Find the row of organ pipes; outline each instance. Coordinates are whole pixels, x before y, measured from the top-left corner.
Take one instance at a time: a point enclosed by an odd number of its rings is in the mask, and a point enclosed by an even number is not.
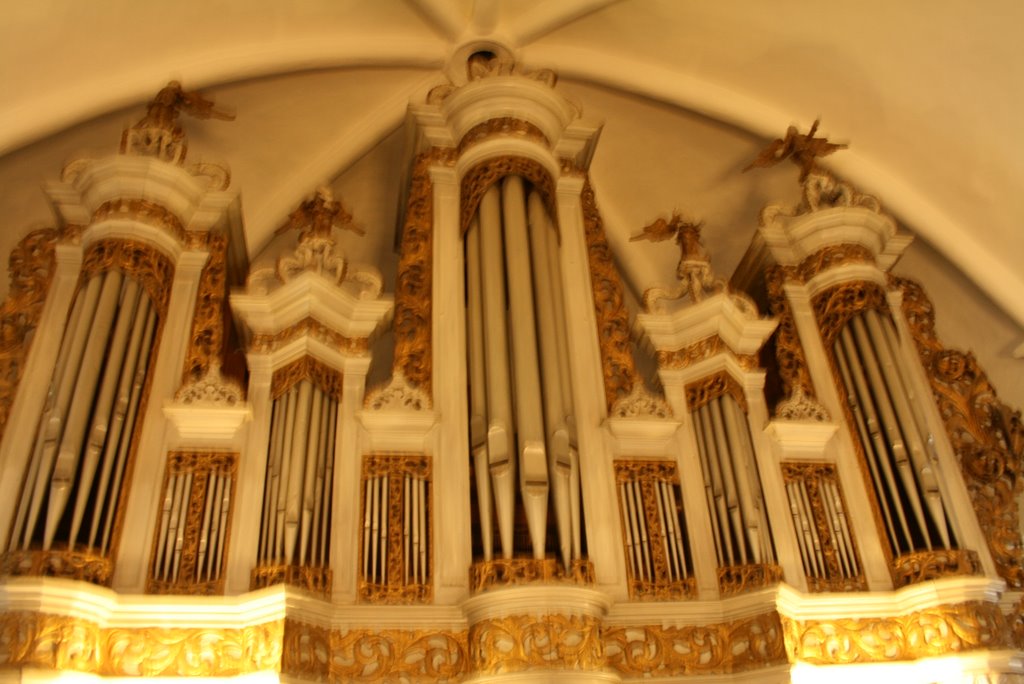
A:
[[[158,313],[144,289],[134,279],[114,270],[94,274],[75,297],[48,389],[11,535],[10,549],[50,548],[89,549],[106,556],[112,543],[118,505],[158,323]]]
[[[517,475],[534,558],[544,558],[549,493],[553,499],[559,553],[565,567],[581,557],[579,462],[575,441],[558,235],[540,195],[518,176],[508,176],[486,191],[465,238],[467,281],[467,317],[470,390],[470,437],[475,471],[484,559],[491,560],[496,550],[491,529],[496,517],[501,557],[512,558]]]

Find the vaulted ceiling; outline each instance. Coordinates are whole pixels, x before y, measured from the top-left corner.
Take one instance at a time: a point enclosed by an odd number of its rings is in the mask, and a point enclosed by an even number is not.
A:
[[[407,104],[421,101],[467,46],[502,45],[527,67],[554,68],[563,94],[580,104],[586,118],[605,124],[591,170],[598,199],[627,283],[634,293],[672,279],[675,257],[646,243],[627,242],[641,226],[676,209],[706,221],[705,239],[719,273],[728,277],[757,227],[758,210],[769,201],[796,199],[796,170],[788,165],[745,174],[741,171],[763,145],[794,123],[805,128],[820,115],[822,133],[851,147],[824,160],[829,168],[877,197],[917,239],[896,270],[922,280],[938,304],[938,332],[954,346],[975,348],[1004,398],[1024,404],[1024,361],[1014,358],[1024,340],[1024,191],[1024,55],[1017,32],[1024,23],[1024,4],[1011,0],[984,3],[867,0],[823,5],[803,0],[708,2],[697,0],[329,0],[223,2],[216,0],[180,0],[172,5],[127,0],[10,2],[0,11],[0,217],[0,249],[7,251],[27,231],[54,221],[40,185],[56,178],[72,158],[113,153],[123,127],[140,117],[145,103],[172,77],[237,112],[235,122],[189,121],[190,159],[225,163],[240,194],[249,252],[257,255],[292,208],[317,185],[331,183],[368,234],[347,244],[354,257],[377,263],[388,277],[394,273],[393,240],[407,146]]]

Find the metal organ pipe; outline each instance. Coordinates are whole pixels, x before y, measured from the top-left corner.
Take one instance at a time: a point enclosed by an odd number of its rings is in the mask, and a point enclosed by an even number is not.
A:
[[[466,236],[467,310],[467,346],[469,366],[470,398],[470,444],[474,465],[483,552],[485,560],[493,559],[493,507],[490,476],[488,468],[487,429],[487,405],[485,357],[484,322],[482,290],[480,231],[479,220],[475,218]]]

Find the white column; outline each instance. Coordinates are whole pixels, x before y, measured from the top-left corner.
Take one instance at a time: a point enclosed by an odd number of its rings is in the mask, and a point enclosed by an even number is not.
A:
[[[343,394],[338,413],[335,453],[328,456],[334,459],[334,479],[328,486],[333,486],[333,506],[330,529],[330,564],[333,574],[332,601],[339,603],[350,603],[356,601],[359,572],[358,561],[362,513],[359,509],[362,461],[360,427],[355,414],[362,409],[369,359],[347,359],[344,371]]]

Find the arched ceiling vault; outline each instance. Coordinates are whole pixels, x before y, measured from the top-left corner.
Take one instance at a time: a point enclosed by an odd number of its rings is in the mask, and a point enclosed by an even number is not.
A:
[[[123,125],[171,77],[238,109],[239,125],[255,106],[275,97],[275,89],[246,84],[303,81],[310,87],[338,87],[336,126],[321,125],[317,144],[294,142],[288,170],[261,182],[255,169],[237,165],[228,146],[223,160],[235,167],[242,194],[250,251],[258,250],[295,204],[316,185],[339,176],[401,126],[407,106],[439,82],[459,48],[478,41],[505,45],[527,66],[556,69],[568,94],[580,93],[587,118],[628,123],[631,108],[658,107],[673,115],[650,113],[668,137],[681,135],[694,115],[739,131],[720,151],[728,163],[715,183],[742,194],[735,202],[765,201],[752,173],[739,182],[725,177],[742,169],[741,158],[794,122],[804,127],[821,115],[823,133],[852,147],[827,159],[826,165],[883,201],[887,208],[972,280],[1014,323],[1019,344],[1024,323],[1024,233],[1019,227],[1024,211],[1024,134],[1018,122],[1024,107],[1024,59],[1016,33],[1024,21],[1024,4],[1003,0],[985,4],[867,1],[848,6],[797,1],[708,3],[697,0],[419,0],[306,0],[296,3],[256,0],[230,7],[202,0],[183,0],[171,8],[129,0],[84,3],[58,0],[47,3],[10,3],[0,24],[0,80],[6,96],[0,106],[0,171],[73,132],[116,115]],[[664,188],[640,214],[613,187],[619,180],[609,165],[595,169],[595,180],[608,190],[602,202],[607,215],[623,220],[612,243],[623,244],[637,222],[702,203],[681,191],[685,185],[646,158],[624,164]],[[285,104],[301,127],[305,108],[317,106],[327,95],[293,87]],[[5,220],[13,241],[40,217],[8,211]],[[734,216],[721,210],[751,232],[756,216]],[[609,93],[608,112],[592,106],[601,91]],[[316,80],[312,71],[363,75]],[[213,142],[223,129],[212,123],[203,132]],[[626,275],[643,273],[643,256],[640,265],[625,264]],[[782,179],[793,170],[777,168],[766,173]],[[668,205],[674,182],[681,195]],[[633,282],[638,290],[654,283]]]

